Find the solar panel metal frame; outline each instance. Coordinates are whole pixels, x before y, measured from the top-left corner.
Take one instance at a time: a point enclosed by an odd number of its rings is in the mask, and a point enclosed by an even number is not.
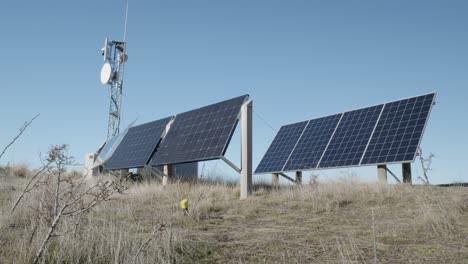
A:
[[[230,132],[226,141],[224,144],[223,149],[221,155],[217,155],[215,156],[197,159],[193,159],[181,161],[165,162],[164,163],[155,161],[154,158],[158,153],[160,145],[159,144],[158,148],[148,163],[152,166],[159,166],[166,165],[181,164],[206,161],[219,159],[223,158],[226,152],[230,142],[233,136],[240,119],[241,109],[244,104],[249,101],[250,96],[247,94],[232,98],[219,102],[188,111],[184,112],[180,114],[176,115],[170,128],[168,134],[171,132],[172,126],[177,121],[177,117],[182,114],[188,113],[208,107],[214,105],[239,98],[244,98],[243,102],[240,107],[238,112],[237,117],[230,130]]]
[[[104,168],[106,171],[111,170],[127,169],[144,167],[150,161],[159,145],[163,139],[164,136],[167,132],[167,125],[171,123],[174,119],[174,116],[170,116],[168,117],[149,122],[137,126],[133,126],[127,133],[121,141],[121,143],[125,141],[128,136],[133,134],[130,133],[132,129],[136,129],[141,126],[147,125],[151,123],[160,121],[161,122],[166,121],[164,127],[164,128],[159,136],[159,140],[155,143],[154,148],[152,148],[151,152],[144,162],[143,164],[134,164],[128,165],[128,164],[117,166],[115,165],[110,167],[106,164],[112,159],[112,155],[104,164]],[[113,156],[116,152],[117,154],[118,148],[122,145],[119,145],[115,150]],[[157,137],[159,135],[153,135]]]
[[[417,155],[417,150],[413,158],[414,159],[401,161],[389,162],[377,163],[361,164],[374,133],[380,119],[380,115],[369,139],[362,157],[358,165],[339,166],[329,167],[320,167],[321,159],[315,168],[290,170],[286,170],[254,173],[255,174],[278,173],[292,172],[301,171],[308,171],[323,170],[345,168],[361,167],[366,166],[386,165],[406,163],[414,162]],[[363,109],[376,106],[383,105],[381,115],[385,109],[385,105],[396,102],[405,100],[424,96],[434,94],[424,126],[418,143],[417,148],[418,149],[420,145],[426,129],[427,125],[429,119],[434,105],[437,97],[437,92],[432,92],[424,94],[418,95],[391,101],[381,104],[377,104],[373,105],[337,113],[316,118],[312,119],[307,119],[302,121],[290,123],[283,126],[285,126],[297,123],[328,117],[340,114],[343,115],[346,113]],[[330,143],[334,136],[334,132],[322,155],[323,156],[327,149]],[[337,123],[337,127],[335,128],[335,132],[341,121]],[[284,163],[283,168],[284,168],[288,161],[288,160]],[[307,127],[307,125],[302,132],[302,134]],[[300,136],[297,142],[302,138]],[[293,153],[295,148],[290,152]]]

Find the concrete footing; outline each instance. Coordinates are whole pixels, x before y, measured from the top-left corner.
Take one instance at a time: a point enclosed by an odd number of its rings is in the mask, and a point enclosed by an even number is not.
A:
[[[295,176],[295,181],[296,185],[301,185],[302,183],[302,171],[296,171]]]
[[[129,169],[122,169],[118,170],[118,175],[121,177],[126,177],[128,174],[129,173]]]
[[[164,172],[162,183],[163,186],[166,186],[168,184],[169,180],[169,179],[172,175],[172,165],[164,165],[164,169],[163,174]]]
[[[279,174],[277,173],[272,173],[272,185],[274,186],[278,186],[279,184]]]
[[[411,163],[403,163],[402,165],[402,169],[403,183],[413,184],[412,183],[412,176],[411,167]]]
[[[385,165],[379,165],[377,166],[378,174],[378,179],[380,183],[387,183],[387,166]]]

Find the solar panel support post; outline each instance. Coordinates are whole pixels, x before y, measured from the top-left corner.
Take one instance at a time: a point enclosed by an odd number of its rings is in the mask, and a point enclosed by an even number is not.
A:
[[[295,176],[295,181],[296,185],[302,185],[302,171],[296,171]]]
[[[242,105],[241,110],[241,164],[240,195],[240,199],[245,199],[252,194],[252,121],[253,103],[251,99]]]
[[[412,176],[411,167],[411,163],[402,163],[402,171],[403,183],[413,184],[412,183]]]
[[[172,175],[172,165],[164,165],[164,169],[163,176],[162,185],[165,186],[168,184],[169,180],[169,179]]]
[[[388,170],[386,165],[377,165],[378,175],[378,179],[380,183],[387,183],[387,172]]]
[[[278,186],[279,184],[279,174],[277,173],[272,173],[272,185],[274,186]]]

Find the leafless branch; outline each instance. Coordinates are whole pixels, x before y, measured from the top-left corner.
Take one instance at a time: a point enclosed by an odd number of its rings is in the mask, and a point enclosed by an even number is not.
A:
[[[204,194],[204,191],[202,191],[199,196],[195,204],[195,205],[192,210],[193,214],[195,212],[201,199]]]
[[[14,212],[20,202],[26,193],[30,192],[38,183],[40,181],[36,181],[34,184],[33,182],[36,178],[40,177],[45,170],[47,170],[47,169],[50,164],[51,163],[48,163],[37,172],[31,178],[28,182],[23,189],[22,193],[20,195],[17,199],[12,208],[10,211],[10,215]]]
[[[376,239],[375,224],[374,209],[372,206],[371,210],[372,216],[372,230],[373,244],[374,262],[376,264],[377,264],[377,246]]]
[[[45,248],[46,247],[54,232],[56,227],[59,222],[63,212],[64,212],[67,207],[66,204],[65,206],[61,208],[61,210],[57,212],[57,214],[54,218],[54,220],[51,225],[48,232],[41,245],[37,253],[33,262],[33,264],[37,264],[43,253]]]
[[[152,233],[140,246],[131,263],[134,264],[135,264],[140,253],[144,251],[147,246],[154,238],[157,232],[161,231],[163,229],[164,225],[162,224],[160,224]]]
[[[23,133],[28,127],[36,118],[40,116],[40,114],[35,115],[30,121],[26,122],[25,123],[20,129],[19,132],[12,140],[8,145],[6,145],[0,154],[0,159],[1,159],[3,155],[4,155],[8,148],[10,148]]]
[[[433,170],[432,169],[432,162],[436,155],[432,153],[431,152],[427,158],[426,159],[423,155],[423,151],[422,148],[419,148],[419,157],[421,165],[423,172],[423,176],[418,176],[418,177],[423,183],[427,185],[430,184],[429,179],[429,171]]]

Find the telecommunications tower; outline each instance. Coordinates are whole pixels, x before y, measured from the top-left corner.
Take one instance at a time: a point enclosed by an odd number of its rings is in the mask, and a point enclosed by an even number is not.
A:
[[[103,85],[108,85],[110,98],[109,109],[108,124],[107,139],[119,134],[121,111],[122,94],[124,71],[124,65],[128,58],[126,51],[126,41],[114,41],[106,38],[104,46],[101,51],[105,62],[101,70],[100,78]]]
[[[108,140],[112,137],[120,133],[121,110],[123,81],[125,64],[128,58],[126,51],[126,37],[127,31],[128,9],[128,0],[126,2],[125,23],[124,28],[123,41],[114,41],[107,38],[105,40],[104,47],[100,50],[105,62],[101,70],[100,78],[103,85],[108,85],[109,89],[109,95],[110,99],[108,120],[107,139]]]

